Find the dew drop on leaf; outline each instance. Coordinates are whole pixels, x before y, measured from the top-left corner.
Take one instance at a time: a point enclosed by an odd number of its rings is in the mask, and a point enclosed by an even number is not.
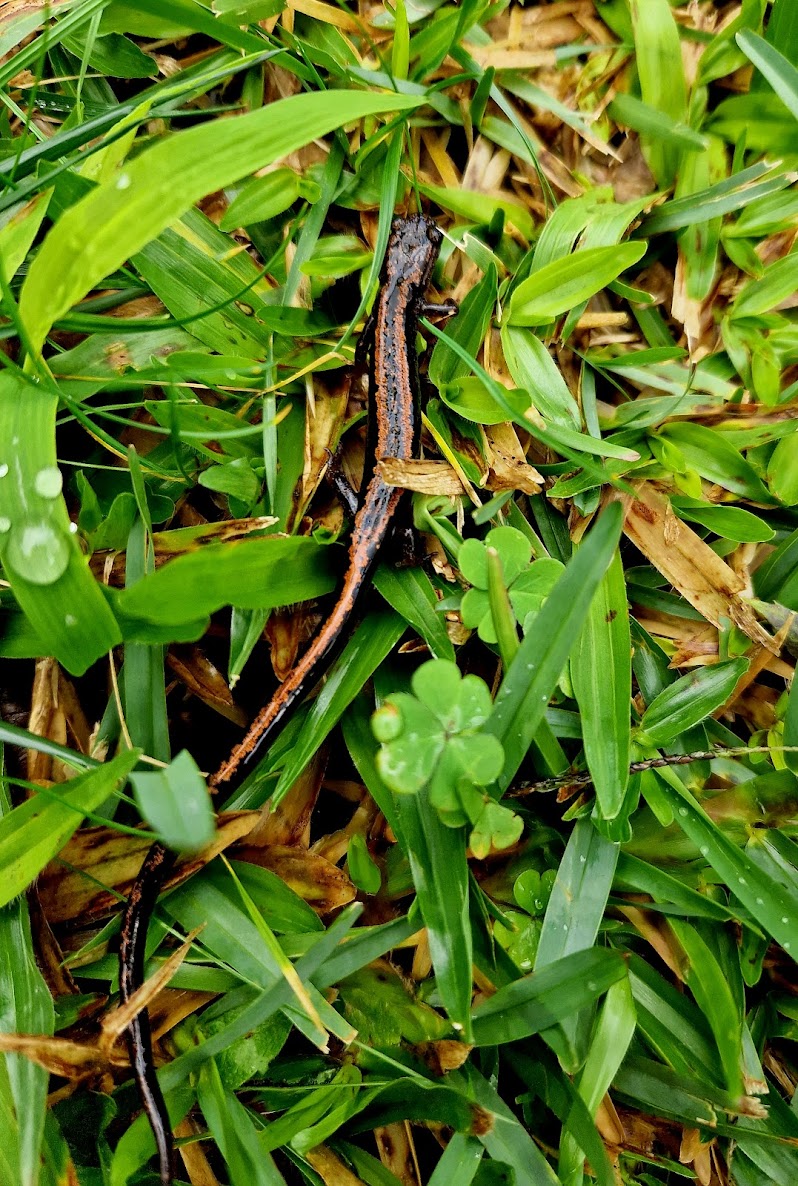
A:
[[[57,531],[49,522],[43,521],[16,524],[10,534],[6,555],[6,561],[20,577],[36,585],[48,585],[53,583],[66,571],[70,556],[70,547],[67,537]]]
[[[50,466],[40,469],[36,474],[34,480],[34,487],[37,494],[46,499],[54,499],[60,495],[62,488],[62,476],[60,470],[54,466]]]

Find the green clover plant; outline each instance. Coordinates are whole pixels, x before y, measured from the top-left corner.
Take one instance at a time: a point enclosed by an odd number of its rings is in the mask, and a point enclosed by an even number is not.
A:
[[[476,628],[479,636],[485,643],[496,644],[498,640],[489,599],[489,571],[488,551],[493,548],[498,554],[511,608],[516,619],[526,632],[563,570],[563,565],[555,559],[544,557],[531,562],[532,546],[528,539],[517,529],[507,526],[491,529],[484,541],[469,539],[464,542],[459,552],[458,561],[463,577],[473,586],[464,595],[461,605],[462,624],[470,628]]]
[[[500,775],[504,759],[503,747],[496,737],[480,731],[493,707],[486,683],[474,675],[462,676],[455,663],[445,660],[434,660],[421,665],[412,678],[412,694],[392,694],[372,718],[373,731],[381,746],[377,756],[377,767],[384,782],[395,794],[414,794],[426,790],[444,825],[454,828],[470,825],[470,847],[477,858],[485,857],[491,848],[507,848],[519,838],[523,827],[520,817],[493,799],[484,789]]]

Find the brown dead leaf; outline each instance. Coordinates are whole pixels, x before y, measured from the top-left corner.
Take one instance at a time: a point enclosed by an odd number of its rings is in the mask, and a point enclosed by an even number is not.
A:
[[[312,813],[318,798],[327,760],[326,747],[321,747],[286,794],[276,806],[268,799],[261,810],[260,819],[248,838],[248,845],[253,847],[270,846],[308,847],[309,832]]]
[[[302,481],[302,495],[300,505],[297,509],[297,515],[302,515],[320,484],[329,463],[330,453],[334,451],[341,431],[350,395],[350,376],[340,382],[335,388],[318,385],[314,390],[314,401],[312,414],[307,416],[305,444],[305,463]]]
[[[624,531],[629,538],[657,569],[701,615],[720,629],[724,618],[732,620],[750,639],[774,653],[778,646],[758,621],[752,609],[740,596],[745,583],[695,532],[673,514],[668,498],[649,482],[634,483],[635,498],[612,491],[609,499],[622,501],[625,509]]]
[[[319,1145],[305,1154],[305,1158],[322,1180],[326,1186],[365,1186],[362,1179],[352,1172],[333,1151],[324,1145]]]
[[[188,690],[227,719],[243,728],[248,724],[247,713],[234,702],[227,680],[198,645],[174,645],[167,650],[166,661],[168,666]]]
[[[80,1081],[96,1074],[103,1066],[105,1061],[101,1056],[96,1043],[80,1043],[69,1039],[43,1035],[29,1035],[0,1033],[0,1052],[18,1054],[37,1064],[53,1074],[71,1081]]]
[[[41,902],[49,920],[53,925],[71,923],[80,927],[119,908],[120,895],[127,896],[152,840],[144,834],[141,839],[117,832],[111,827],[82,828],[72,837],[57,859],[49,864],[41,875],[38,883]],[[171,887],[181,883],[225,849],[247,835],[259,818],[259,812],[239,812],[220,815],[213,843],[200,852],[180,860],[165,885]]]
[[[411,1130],[408,1122],[398,1122],[375,1128],[374,1134],[380,1159],[383,1165],[405,1186],[420,1186],[421,1179]]]
[[[323,914],[346,905],[356,897],[356,889],[346,874],[335,865],[312,852],[282,845],[254,847],[246,845],[236,851],[237,858],[268,869],[277,874],[285,883],[318,912]]]
[[[416,1044],[415,1049],[434,1075],[441,1077],[450,1071],[459,1069],[466,1061],[473,1047],[450,1038]]]
[[[681,965],[684,955],[665,919],[660,916],[635,906],[626,905],[619,908],[641,935],[652,947],[666,965],[680,980],[683,976]]]
[[[604,1141],[610,1145],[621,1146],[625,1143],[625,1133],[623,1123],[608,1092],[599,1105],[595,1120],[596,1126]]]
[[[488,445],[488,457],[490,468],[488,486],[492,491],[519,490],[531,495],[539,493],[543,485],[543,478],[535,468],[528,463],[514,426],[508,422],[485,427],[485,435]]]
[[[105,1013],[101,1022],[101,1030],[98,1048],[103,1058],[110,1059],[112,1049],[119,1038],[128,1028],[137,1015],[152,1002],[155,997],[169,982],[184,960],[202,927],[198,927],[190,932],[185,942],[170,955],[152,976],[148,977],[126,1002]]]
[[[382,478],[388,485],[400,487],[424,494],[458,497],[463,494],[463,485],[452,467],[446,461],[426,460],[402,460],[394,458],[385,458],[378,463],[377,470]]]

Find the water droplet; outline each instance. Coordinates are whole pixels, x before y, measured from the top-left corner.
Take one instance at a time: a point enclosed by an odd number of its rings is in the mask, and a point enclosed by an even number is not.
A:
[[[16,447],[17,446],[19,445],[20,441],[20,437],[15,435],[12,439],[12,446]]]
[[[683,807],[679,808],[679,814],[682,816],[686,816],[688,815],[688,811],[686,807]]]
[[[60,470],[54,466],[43,468],[36,473],[34,480],[34,488],[41,497],[48,499],[57,498],[61,493],[63,482]]]
[[[526,667],[528,671],[533,671],[535,666],[534,663],[527,663]]]
[[[788,924],[789,920],[785,915],[781,919],[782,924]]]
[[[580,855],[580,863],[585,864],[587,859],[585,855]]]
[[[75,522],[70,522],[69,528],[70,534],[77,534],[78,530],[78,524]]]
[[[7,561],[17,574],[33,584],[46,586],[53,583],[66,571],[70,556],[70,547],[67,536],[59,532],[49,522],[41,521],[16,524],[10,536],[6,556]]]
[[[72,613],[67,613],[65,616],[65,624],[68,628],[77,625],[78,619]]]
[[[738,877],[738,883],[741,885],[746,885],[746,879],[742,877]]]
[[[700,847],[700,852],[702,856],[707,857],[709,853],[709,847],[705,845]]]
[[[588,981],[587,985],[589,992],[593,992],[597,991],[597,987],[596,982],[592,981]]]
[[[121,173],[117,179],[115,185],[118,190],[124,190],[130,187],[131,181],[129,174],[125,173]]]
[[[2,463],[0,466],[0,478],[4,477],[8,474],[9,468],[8,463]]]
[[[569,928],[567,923],[564,923],[563,926],[563,931],[567,933]]]
[[[786,941],[783,945],[783,949],[786,951],[790,951],[790,943]]]
[[[4,516],[0,516],[0,533],[6,533],[10,530],[11,526],[11,521],[8,517]]]
[[[756,904],[760,906],[764,904],[764,900],[760,897],[757,897],[756,902]]]

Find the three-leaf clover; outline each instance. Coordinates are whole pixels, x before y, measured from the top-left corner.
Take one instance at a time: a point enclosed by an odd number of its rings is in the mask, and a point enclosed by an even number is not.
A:
[[[464,626],[477,629],[478,635],[485,643],[496,644],[497,637],[492,617],[488,591],[488,548],[495,549],[499,556],[511,607],[516,619],[526,631],[562,572],[563,564],[546,556],[531,563],[532,545],[521,532],[512,527],[502,526],[491,530],[483,541],[471,539],[465,541],[458,552],[458,563],[462,574],[472,587],[465,593],[461,605],[461,613]]]
[[[373,717],[373,730],[381,745],[376,764],[385,783],[397,794],[419,793],[426,786],[431,801],[448,827],[472,826],[470,845],[476,857],[486,856],[492,847],[506,848],[519,838],[523,823],[514,813],[491,798],[484,789],[500,775],[504,759],[503,747],[496,737],[480,730],[493,709],[489,691],[483,680],[473,675],[462,676],[455,663],[437,659],[421,666],[412,677],[412,695],[405,693],[391,695]]]

